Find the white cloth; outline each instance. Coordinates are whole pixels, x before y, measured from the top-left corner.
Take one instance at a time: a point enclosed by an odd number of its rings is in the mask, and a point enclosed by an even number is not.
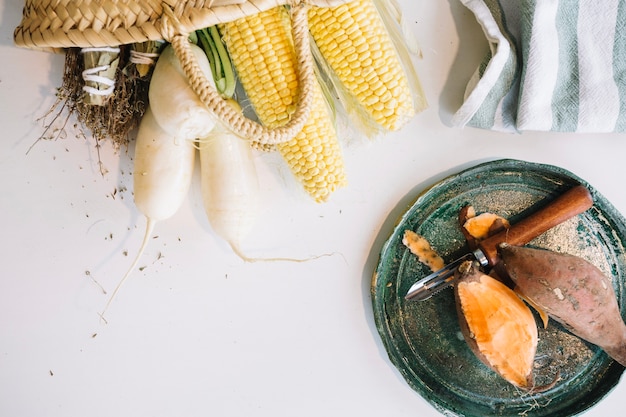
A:
[[[482,27],[491,49],[467,86],[463,104],[454,116],[453,124],[460,127],[469,126],[504,131],[626,132],[626,0],[460,0],[471,11]]]

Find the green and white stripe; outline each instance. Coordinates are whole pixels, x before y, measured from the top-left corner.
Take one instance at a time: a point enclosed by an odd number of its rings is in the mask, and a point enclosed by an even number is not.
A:
[[[463,104],[454,117],[455,126],[471,126],[494,130],[511,131],[620,132],[626,132],[626,0],[460,0],[473,13],[482,27],[490,47],[490,52],[468,85]]]

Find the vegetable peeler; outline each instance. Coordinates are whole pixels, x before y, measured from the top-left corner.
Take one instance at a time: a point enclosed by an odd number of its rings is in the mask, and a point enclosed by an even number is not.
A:
[[[410,288],[405,297],[408,300],[420,301],[428,299],[434,294],[452,285],[455,280],[454,273],[457,267],[466,260],[474,260],[479,262],[482,267],[493,266],[499,261],[498,245],[505,242],[511,245],[523,245],[555,226],[589,209],[593,204],[593,199],[588,189],[582,185],[576,185],[533,213],[514,224],[509,228],[481,241],[476,249],[451,262],[442,268],[415,282]]]

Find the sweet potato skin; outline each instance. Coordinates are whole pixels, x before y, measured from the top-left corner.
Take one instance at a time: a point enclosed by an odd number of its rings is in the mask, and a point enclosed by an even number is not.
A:
[[[626,366],[626,327],[621,315],[612,283],[596,266],[579,257],[541,249],[502,244],[499,249],[502,264],[522,295],[547,312],[550,317],[559,322],[567,329],[579,337],[604,349],[606,353],[621,364]]]

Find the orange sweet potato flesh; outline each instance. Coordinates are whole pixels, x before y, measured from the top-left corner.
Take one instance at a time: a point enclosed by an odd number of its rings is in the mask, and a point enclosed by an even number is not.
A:
[[[485,212],[467,219],[463,225],[463,228],[475,239],[482,240],[504,229],[508,229],[510,226],[509,222],[505,219],[493,213]]]
[[[480,360],[509,382],[521,388],[529,390],[534,387],[532,369],[538,341],[538,333],[536,323],[531,310],[511,289],[499,281],[481,272],[475,263],[468,261],[459,266],[456,272],[458,280],[455,286],[455,297],[461,330],[468,345]]]
[[[579,337],[604,349],[606,353],[621,364],[626,366],[626,326],[621,315],[612,283],[596,266],[579,257],[546,250],[508,245],[500,245],[499,250],[503,265],[523,296],[546,311],[550,317],[563,324],[564,327]]]

